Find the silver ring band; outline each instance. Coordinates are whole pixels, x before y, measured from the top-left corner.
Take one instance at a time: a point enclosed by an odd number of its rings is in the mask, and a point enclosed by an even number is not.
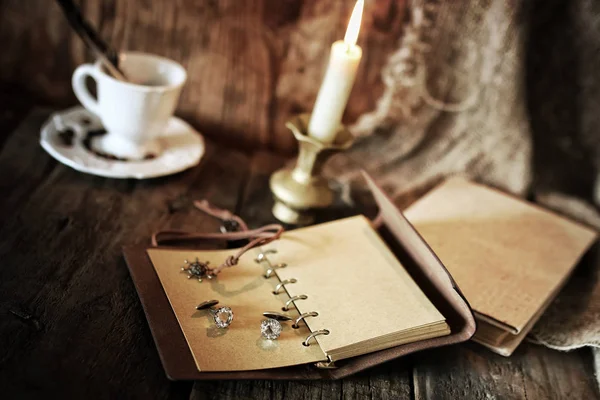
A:
[[[267,260],[267,255],[270,254],[276,254],[277,252],[277,250],[272,249],[268,249],[258,254],[254,261],[257,263],[260,263],[266,260]]]
[[[196,308],[197,310],[201,311],[205,310],[209,312],[213,318],[215,324],[217,328],[227,328],[232,322],[234,316],[233,312],[231,308],[226,306],[215,308],[215,306],[220,302],[217,300],[209,300],[199,304]]]
[[[279,294],[281,289],[284,288],[285,285],[295,283],[298,281],[294,278],[292,278],[283,281],[276,286],[273,292],[273,294]]]
[[[308,299],[308,296],[306,295],[299,295],[297,296],[291,297],[285,304],[285,306],[281,309],[284,311],[289,311],[289,306],[295,302],[293,301],[300,300],[304,300]]]
[[[309,312],[301,314],[294,322],[292,325],[292,328],[296,329],[300,328],[299,327],[298,323],[308,317],[315,317],[319,315],[317,312],[313,311],[311,312]]]
[[[309,346],[310,345],[309,341],[319,335],[329,335],[330,333],[330,331],[326,329],[323,329],[316,331],[307,336],[304,342],[301,343],[305,346]]]
[[[267,270],[265,274],[264,273],[264,277],[268,279],[269,278],[274,274],[276,269],[288,267],[286,263],[279,263],[281,264],[277,264],[271,268]]]

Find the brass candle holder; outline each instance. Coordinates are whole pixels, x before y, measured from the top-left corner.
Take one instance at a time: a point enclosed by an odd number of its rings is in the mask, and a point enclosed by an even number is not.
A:
[[[334,143],[324,143],[308,135],[307,130],[310,114],[300,114],[287,122],[286,127],[291,130],[299,145],[299,152],[296,164],[293,169],[284,168],[273,173],[270,179],[270,187],[275,199],[275,203],[272,212],[277,219],[288,224],[303,225],[312,223],[315,217],[314,210],[320,208],[325,208],[333,204],[335,197],[328,180],[321,175],[323,165],[330,156],[338,152],[349,148],[354,143],[354,138],[344,125],[340,125]]]

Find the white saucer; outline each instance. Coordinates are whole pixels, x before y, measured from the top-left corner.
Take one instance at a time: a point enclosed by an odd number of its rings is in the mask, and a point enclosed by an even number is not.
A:
[[[75,107],[51,115],[41,128],[40,144],[51,156],[60,162],[76,170],[89,174],[112,178],[128,178],[143,179],[164,176],[179,172],[198,164],[205,151],[205,146],[203,137],[189,125],[177,117],[172,117],[169,122],[164,133],[159,139],[163,151],[154,158],[138,161],[127,161],[112,159],[96,154],[88,149],[86,145],[91,139],[89,133],[102,132],[103,128],[99,118],[82,107]]]

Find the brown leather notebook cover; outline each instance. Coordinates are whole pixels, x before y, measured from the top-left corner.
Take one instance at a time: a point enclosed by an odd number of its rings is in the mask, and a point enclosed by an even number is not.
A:
[[[216,379],[338,379],[416,351],[462,342],[471,338],[475,331],[475,322],[471,309],[452,278],[436,256],[411,225],[394,205],[369,177],[365,177],[382,212],[383,224],[379,232],[386,243],[424,293],[444,316],[451,330],[449,335],[411,343],[343,360],[336,362],[337,369],[321,369],[309,364],[274,369],[230,372],[199,372],[189,348],[157,275],[147,254],[145,246],[124,247],[125,258],[145,313],[167,375],[171,380]]]

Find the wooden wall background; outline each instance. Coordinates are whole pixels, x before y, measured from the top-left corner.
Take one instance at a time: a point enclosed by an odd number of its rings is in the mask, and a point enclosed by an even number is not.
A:
[[[323,75],[332,41],[342,38],[355,0],[158,0],[80,0],[80,4],[85,15],[99,30],[102,36],[120,49],[150,52],[177,60],[187,69],[189,77],[177,112],[208,136],[239,147],[266,148],[288,153],[295,150],[294,140],[283,124],[291,114],[311,109]],[[0,58],[0,83],[24,88],[40,102],[61,106],[77,104],[70,86],[71,75],[76,65],[93,60],[82,43],[70,29],[58,6],[50,0],[0,0],[0,42],[3,47]],[[379,71],[400,39],[405,11],[405,0],[380,0],[367,2],[359,43],[365,51],[346,117],[350,122],[362,113],[373,109],[382,89]]]

